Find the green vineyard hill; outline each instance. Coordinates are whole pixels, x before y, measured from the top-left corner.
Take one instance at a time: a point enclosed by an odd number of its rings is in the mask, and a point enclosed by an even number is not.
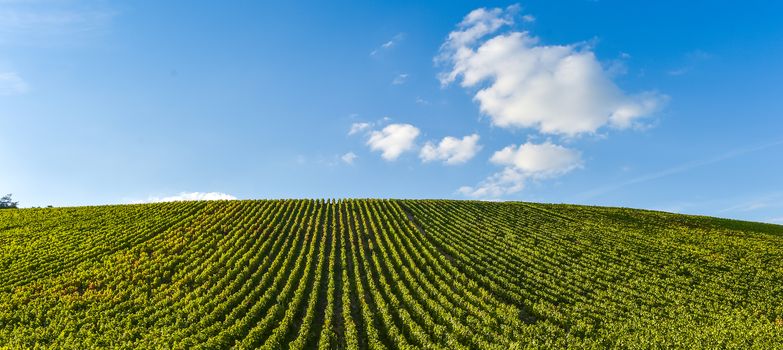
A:
[[[783,349],[783,226],[633,209],[511,202],[350,199],[346,200],[264,200],[187,202],[0,211],[0,348],[19,349],[29,348],[322,349],[463,349],[745,348]]]

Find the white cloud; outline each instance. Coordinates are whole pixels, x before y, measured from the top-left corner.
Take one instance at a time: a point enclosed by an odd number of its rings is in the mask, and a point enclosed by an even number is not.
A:
[[[424,163],[438,160],[442,161],[446,164],[452,165],[464,163],[473,158],[482,147],[478,142],[480,138],[478,134],[471,134],[460,139],[450,136],[443,138],[437,146],[431,142],[427,142],[420,152],[420,157]]]
[[[650,91],[630,96],[622,91],[610,78],[589,47],[581,44],[559,45],[542,45],[537,38],[526,32],[511,31],[487,37],[512,24],[518,7],[504,9],[477,9],[468,14],[443,44],[436,61],[447,64],[448,70],[440,75],[441,84],[447,85],[461,78],[460,85],[466,88],[482,87],[474,96],[480,107],[481,112],[489,116],[493,124],[505,128],[535,128],[541,133],[573,136],[582,133],[592,133],[604,125],[623,128],[633,125],[638,119],[654,112],[666,101],[667,97]]]
[[[17,73],[13,72],[0,72],[0,95],[10,95],[23,94],[29,90],[29,86]]]
[[[510,167],[507,167],[501,171],[492,175],[474,187],[470,186],[463,186],[458,189],[458,192],[463,195],[476,198],[495,198],[521,191],[524,187],[526,177],[522,172]]]
[[[513,167],[521,171],[530,177],[543,178],[555,177],[569,172],[581,166],[581,156],[579,152],[565,147],[547,142],[540,144],[535,144],[528,142],[520,146],[512,145],[506,147],[501,150],[494,153],[490,160],[493,163],[500,165]]]
[[[474,44],[477,40],[487,35],[496,31],[503,26],[513,24],[513,19],[514,11],[518,9],[518,6],[513,6],[504,11],[499,8],[489,10],[482,8],[473,11],[468,14],[458,26],[461,30],[452,31],[449,35],[447,41],[442,44],[440,54],[435,61],[444,60],[453,60],[452,55],[456,56],[469,54],[470,46]]]
[[[522,16],[522,20],[525,22],[531,23],[535,21],[536,19],[533,15],[527,14]]]
[[[777,218],[771,218],[767,220],[770,223],[779,224],[783,224],[783,217],[779,217]]]
[[[340,157],[343,162],[350,165],[351,164],[355,163],[354,162],[358,157],[355,153],[351,152],[349,152],[344,154]]]
[[[350,128],[348,135],[353,135],[360,132],[367,130],[371,127],[370,123],[363,122],[359,122],[357,123],[353,123]]]
[[[404,73],[396,75],[392,82],[393,85],[400,85],[405,83],[409,75],[410,74]]]
[[[370,135],[367,143],[373,151],[382,151],[382,158],[389,161],[395,160],[403,153],[414,148],[414,142],[420,133],[419,129],[409,124],[389,124],[380,131],[373,131]]]
[[[149,203],[166,202],[189,201],[200,201],[223,200],[233,200],[237,199],[235,196],[219,192],[183,192],[177,195],[164,197],[150,197],[144,201],[135,201],[132,203]]]
[[[582,166],[581,154],[577,151],[547,142],[540,144],[534,144],[529,142],[519,146],[510,145],[494,153],[490,160],[494,164],[505,166],[503,170],[492,175],[474,187],[468,186],[461,187],[458,192],[466,196],[481,198],[494,198],[519,192],[524,188],[525,182],[529,179],[537,180],[551,178],[563,175]]]

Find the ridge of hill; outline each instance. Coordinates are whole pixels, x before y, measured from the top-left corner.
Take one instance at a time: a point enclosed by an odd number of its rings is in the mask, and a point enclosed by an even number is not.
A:
[[[663,348],[783,348],[783,226],[634,209],[512,202],[351,199],[347,200],[259,200],[169,203],[0,211],[0,347],[113,348],[219,348],[368,349]]]

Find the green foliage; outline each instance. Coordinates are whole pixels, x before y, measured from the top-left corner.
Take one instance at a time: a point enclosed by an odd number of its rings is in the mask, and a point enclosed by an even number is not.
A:
[[[369,349],[710,348],[783,348],[783,226],[639,210],[562,205],[426,200],[276,200],[166,203],[138,205],[0,211],[0,348],[160,348]]]

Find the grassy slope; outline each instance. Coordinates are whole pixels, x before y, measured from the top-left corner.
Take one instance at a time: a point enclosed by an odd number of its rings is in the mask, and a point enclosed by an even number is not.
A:
[[[401,201],[361,200],[330,202],[301,200],[206,202],[0,211],[0,344],[15,348],[42,345],[62,347],[224,347],[232,345],[307,348],[398,346],[445,348],[590,347],[783,348],[783,226],[641,210],[551,204],[405,200]]]

